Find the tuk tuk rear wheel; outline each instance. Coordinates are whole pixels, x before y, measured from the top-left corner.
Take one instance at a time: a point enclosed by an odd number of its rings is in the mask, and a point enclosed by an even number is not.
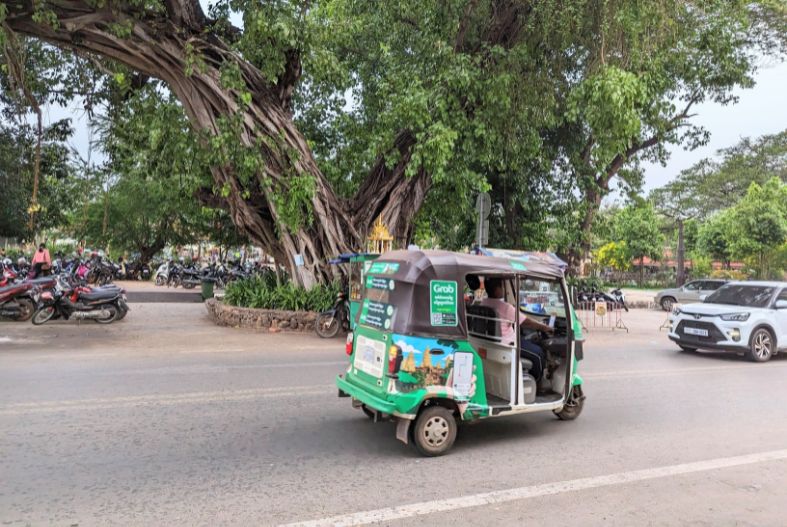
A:
[[[457,435],[457,423],[452,411],[441,406],[430,406],[423,410],[416,419],[413,434],[413,438],[416,448],[422,455],[430,457],[443,455],[452,447]]]
[[[553,412],[561,420],[574,420],[581,414],[584,404],[585,397],[582,391],[582,387],[578,385],[572,387],[572,391],[562,410]]]

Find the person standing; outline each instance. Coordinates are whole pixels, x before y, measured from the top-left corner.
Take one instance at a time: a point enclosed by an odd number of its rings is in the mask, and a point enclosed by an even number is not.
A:
[[[31,263],[33,267],[33,277],[36,278],[42,276],[43,272],[51,270],[51,259],[50,254],[44,243],[41,243],[38,248],[33,257]]]

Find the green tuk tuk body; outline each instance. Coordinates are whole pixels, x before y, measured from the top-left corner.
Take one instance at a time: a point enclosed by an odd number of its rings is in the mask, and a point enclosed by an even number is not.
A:
[[[583,406],[582,380],[577,373],[577,361],[582,355],[581,327],[570,304],[562,267],[547,258],[527,255],[516,259],[470,255],[440,251],[393,251],[367,265],[362,298],[356,317],[354,331],[348,335],[347,350],[350,360],[346,373],[337,377],[338,395],[352,398],[353,404],[375,420],[392,419],[397,422],[396,437],[406,443],[413,442],[423,455],[440,455],[452,447],[456,432],[456,422],[531,412],[551,411],[565,420],[577,418]],[[541,378],[536,380],[529,372],[533,364],[519,355],[520,334],[514,343],[501,342],[499,321],[488,308],[463,294],[468,276],[506,280],[518,302],[520,292],[538,286],[537,290],[528,292],[530,299],[551,299],[540,313],[529,312],[529,317],[549,317],[555,328],[554,336],[543,340],[546,361]],[[517,310],[517,325],[521,315]]]

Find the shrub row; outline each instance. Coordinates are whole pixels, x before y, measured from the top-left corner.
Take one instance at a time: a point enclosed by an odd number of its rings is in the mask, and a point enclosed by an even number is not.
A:
[[[227,286],[224,300],[227,304],[241,307],[295,311],[311,311],[320,312],[331,308],[340,289],[340,285],[336,283],[325,285],[318,285],[308,290],[301,288],[287,281],[282,283],[277,283],[275,275],[265,275],[234,281]]]

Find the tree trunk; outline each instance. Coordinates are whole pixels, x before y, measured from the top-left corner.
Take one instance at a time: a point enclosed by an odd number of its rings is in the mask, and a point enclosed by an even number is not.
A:
[[[644,283],[644,256],[640,256],[640,269],[639,286],[641,287]]]
[[[680,287],[684,285],[686,279],[685,274],[685,258],[684,235],[684,223],[682,219],[677,219],[678,231],[677,260],[677,286]]]
[[[15,31],[40,38],[60,47],[90,52],[118,61],[139,72],[163,80],[179,100],[195,130],[216,138],[227,132],[226,122],[231,118],[238,119],[239,129],[233,129],[233,141],[260,153],[265,162],[254,181],[245,185],[231,163],[213,166],[211,170],[216,188],[229,189],[226,201],[232,220],[241,232],[287,267],[295,283],[308,287],[316,282],[331,280],[333,271],[326,260],[339,253],[362,249],[365,234],[380,214],[394,235],[405,243],[411,237],[414,217],[423,202],[431,181],[422,169],[415,177],[407,178],[405,172],[415,140],[409,132],[401,132],[394,147],[401,159],[393,169],[386,168],[382,154],[355,197],[348,201],[340,199],[319,169],[305,138],[295,126],[289,108],[290,100],[300,69],[297,52],[288,56],[290,60],[281,79],[266,79],[262,72],[241,57],[209,26],[197,0],[166,0],[166,12],[142,11],[132,2],[113,2],[111,6],[96,8],[87,0],[73,0],[68,2],[42,2],[57,18],[57,25],[36,21],[34,2],[21,1],[8,6],[7,25]],[[311,221],[301,226],[290,226],[284,220],[276,198],[289,195],[299,178],[311,178],[314,193],[310,201]],[[240,71],[244,87],[227,88],[221,81],[221,67],[232,64]],[[113,25],[133,23],[129,37],[119,37],[112,32]],[[296,265],[297,255],[302,256],[303,266]]]

